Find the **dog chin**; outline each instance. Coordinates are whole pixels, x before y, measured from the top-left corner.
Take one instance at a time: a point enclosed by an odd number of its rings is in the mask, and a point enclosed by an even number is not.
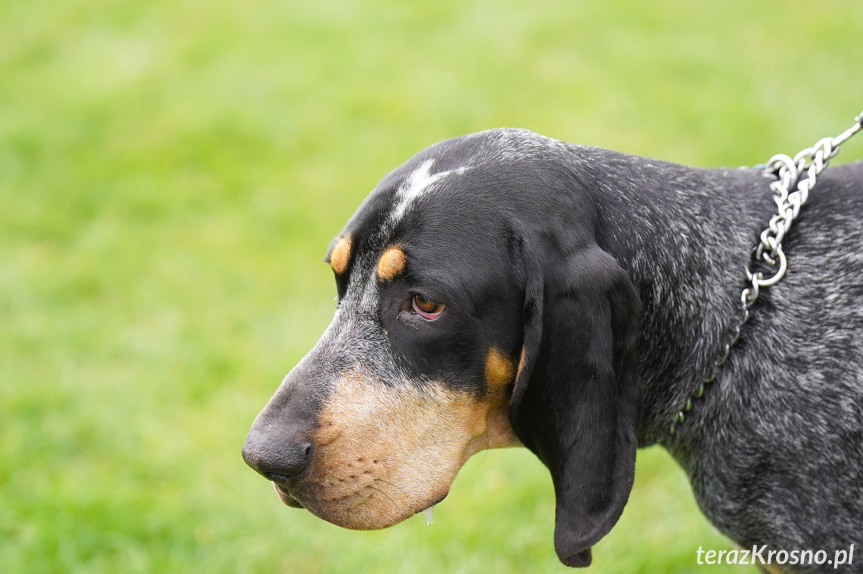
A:
[[[337,526],[353,530],[376,530],[388,528],[431,508],[446,498],[448,491],[438,496],[430,497],[428,501],[397,508],[390,500],[384,507],[379,506],[380,502],[375,496],[364,497],[359,493],[354,497],[348,496],[331,500],[304,499],[302,502],[292,495],[284,488],[274,483],[274,488],[281,501],[287,506],[295,508],[304,508],[317,517]]]

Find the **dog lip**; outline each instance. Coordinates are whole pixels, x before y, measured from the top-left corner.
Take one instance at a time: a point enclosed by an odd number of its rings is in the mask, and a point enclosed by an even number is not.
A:
[[[292,495],[286,487],[274,481],[273,484],[275,490],[281,501],[287,506],[295,508],[304,508],[302,504]]]

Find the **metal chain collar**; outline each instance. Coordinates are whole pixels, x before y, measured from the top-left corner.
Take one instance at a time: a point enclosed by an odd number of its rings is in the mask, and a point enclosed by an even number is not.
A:
[[[787,270],[787,260],[782,247],[782,241],[808,198],[809,193],[815,185],[819,176],[839,150],[839,146],[863,128],[863,112],[855,118],[855,124],[836,137],[825,137],[814,145],[799,152],[793,159],[785,154],[778,154],[772,157],[763,169],[765,175],[777,178],[770,185],[778,210],[760,236],[760,243],[754,248],[751,261],[745,268],[748,284],[742,291],[740,298],[742,313],[734,329],[731,339],[725,345],[720,357],[712,365],[676,415],[668,429],[669,435],[674,435],[678,426],[685,421],[686,413],[692,409],[693,399],[702,398],[706,386],[714,381],[719,369],[727,360],[731,349],[738,341],[742,326],[749,320],[749,312],[762,290],[770,287],[782,280]],[[762,262],[775,270],[767,279],[761,271],[752,272],[751,265],[755,262]],[[796,183],[796,190],[790,190]]]

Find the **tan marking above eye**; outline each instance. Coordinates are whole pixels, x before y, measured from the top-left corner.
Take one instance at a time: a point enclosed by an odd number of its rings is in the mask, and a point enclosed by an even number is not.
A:
[[[485,367],[485,378],[489,390],[503,388],[513,381],[516,371],[513,362],[504,355],[497,349],[493,347],[488,350]]]
[[[389,281],[402,273],[406,264],[406,256],[400,247],[390,247],[382,255],[378,263],[377,270],[378,276],[381,281]]]
[[[351,254],[351,238],[349,235],[345,235],[337,241],[330,255],[330,262],[331,266],[335,272],[340,275],[344,273],[347,269]]]

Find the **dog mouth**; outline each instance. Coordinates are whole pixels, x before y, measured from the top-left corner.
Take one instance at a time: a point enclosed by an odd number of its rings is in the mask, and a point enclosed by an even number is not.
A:
[[[303,488],[299,486],[293,488],[280,482],[272,482],[275,491],[282,503],[289,507],[305,509],[320,517],[333,522],[332,518],[326,516],[334,510],[339,511],[350,510],[363,505],[369,500],[370,496],[365,496],[362,488],[350,491],[339,496],[325,493],[318,486],[314,485]],[[316,492],[317,496],[313,495],[308,491]]]
[[[273,482],[273,487],[282,503],[289,507],[296,508],[305,508],[297,499],[292,496],[286,488],[275,482]]]

